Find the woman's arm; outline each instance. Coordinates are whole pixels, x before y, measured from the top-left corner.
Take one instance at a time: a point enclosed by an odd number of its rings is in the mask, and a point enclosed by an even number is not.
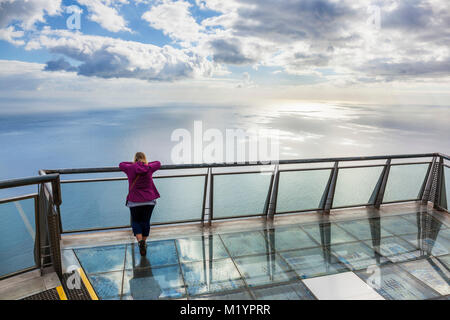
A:
[[[128,173],[128,170],[132,165],[134,163],[130,162],[121,162],[119,165],[119,169],[124,172],[127,173]]]
[[[158,161],[152,161],[154,162],[149,162],[148,165],[149,166],[151,171],[154,172],[160,169],[161,165],[162,164]]]

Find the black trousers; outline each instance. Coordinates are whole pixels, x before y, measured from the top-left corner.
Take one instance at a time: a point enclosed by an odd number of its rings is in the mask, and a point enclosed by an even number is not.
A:
[[[135,236],[138,234],[142,234],[143,237],[148,237],[150,230],[150,221],[153,210],[156,205],[144,205],[142,206],[130,207],[131,221],[131,225]]]

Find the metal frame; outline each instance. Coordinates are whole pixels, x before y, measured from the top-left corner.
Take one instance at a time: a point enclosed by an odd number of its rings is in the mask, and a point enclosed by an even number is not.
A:
[[[206,174],[190,174],[155,176],[155,179],[191,177],[205,176],[203,192],[202,211],[200,220],[196,219],[158,223],[151,225],[177,225],[200,222],[209,225],[216,220],[231,220],[245,218],[265,217],[272,220],[275,214],[284,214],[316,211],[323,214],[329,213],[331,209],[338,209],[371,205],[378,209],[381,204],[397,203],[421,200],[425,203],[431,201],[435,209],[449,211],[445,191],[445,180],[444,167],[450,168],[444,161],[450,161],[450,157],[440,153],[426,154],[358,157],[286,160],[271,162],[258,162],[211,164],[175,165],[163,166],[161,170],[188,169],[194,169],[207,168]],[[128,179],[123,177],[91,179],[68,180],[60,181],[60,174],[73,174],[119,172],[118,167],[109,168],[64,169],[56,170],[40,170],[39,176],[13,180],[0,181],[0,189],[12,188],[30,185],[39,185],[39,193],[0,199],[0,204],[29,199],[34,199],[35,205],[36,240],[35,247],[35,266],[14,272],[0,277],[2,279],[38,268],[42,270],[47,266],[51,266],[59,275],[61,271],[61,255],[59,243],[62,231],[60,207],[62,201],[61,190],[61,183],[77,183],[119,181]],[[213,168],[230,167],[263,166],[272,165],[276,163],[271,176],[267,195],[262,213],[229,217],[214,218],[213,210],[214,194],[214,175],[245,174],[256,174],[260,171],[246,171],[213,173]],[[280,172],[305,171],[310,170],[331,170],[321,207],[285,212],[276,212]],[[374,167],[385,166],[374,191],[376,195],[374,203],[334,207],[332,205],[338,177],[339,169]],[[386,186],[390,167],[398,165],[413,165],[415,164],[429,164],[426,174],[417,199],[410,199],[398,201],[383,202],[384,191]],[[283,169],[280,165],[289,164],[326,163],[335,162],[334,167]],[[387,160],[385,165],[379,164],[343,166],[339,166],[339,162],[378,160]],[[432,157],[433,162],[419,162],[391,163],[391,159],[404,159]],[[70,233],[128,228],[130,226],[115,226],[113,227],[98,228],[64,231]],[[42,227],[46,233],[42,239]],[[42,241],[47,241],[47,245],[42,245]]]
[[[0,199],[0,205],[1,205],[13,202],[33,199],[34,204],[35,216],[35,244],[39,243],[40,239],[39,224],[38,214],[39,202],[38,193],[28,194],[28,195],[12,197],[3,199]],[[30,266],[14,272],[0,276],[0,280],[1,280],[17,275],[34,270],[41,268],[41,263],[40,256],[41,258],[40,246],[34,246],[35,256],[35,262],[34,266]]]
[[[2,204],[29,199],[34,199],[35,221],[35,238],[34,255],[35,265],[0,277],[0,279],[6,278],[39,268],[43,274],[45,267],[51,267],[60,275],[62,275],[61,259],[61,255],[59,243],[60,237],[60,231],[58,222],[59,218],[59,206],[61,203],[60,178],[60,174],[50,174],[48,175],[42,174],[38,176],[0,181],[0,189],[5,189],[33,185],[38,185],[38,193],[31,194],[3,199],[0,199],[0,204]],[[42,249],[47,249],[51,252],[47,253]]]
[[[200,173],[160,176],[155,176],[156,179],[205,176],[201,217],[197,219],[151,224],[155,225],[175,225],[187,223],[199,223],[210,225],[212,221],[230,219],[249,218],[262,216],[271,219],[278,214],[284,214],[316,211],[326,215],[332,209],[338,209],[361,206],[372,205],[377,209],[381,204],[396,203],[421,200],[425,203],[431,201],[436,209],[448,211],[445,191],[445,182],[444,167],[450,168],[444,161],[450,161],[450,156],[439,153],[428,153],[424,154],[389,155],[375,156],[304,159],[256,162],[173,165],[163,165],[160,170],[201,169],[207,169],[207,173]],[[129,226],[120,226],[64,231],[62,229],[60,206],[62,202],[61,183],[78,183],[120,181],[128,179],[124,177],[67,180],[61,181],[59,175],[74,174],[105,173],[120,172],[119,167],[105,167],[99,168],[40,170],[38,176],[26,178],[0,181],[0,189],[4,189],[32,185],[40,186],[38,193],[4,199],[0,199],[0,204],[34,198],[35,202],[36,237],[39,244],[46,238],[50,245],[44,247],[40,245],[36,247],[37,262],[35,267],[43,268],[45,260],[43,248],[50,250],[51,265],[59,274],[61,270],[61,260],[59,242],[62,232],[69,233],[129,228]],[[272,174],[262,213],[229,217],[215,218],[213,205],[214,201],[214,176],[232,174],[255,174],[260,171],[245,171],[212,173],[215,168],[256,166],[265,167],[275,165]],[[310,170],[331,170],[329,179],[319,208],[304,209],[286,212],[276,212],[280,172],[305,171]],[[336,207],[332,207],[339,169],[347,169],[384,166],[380,164],[339,166],[339,163],[363,161],[387,160],[374,192],[375,196],[375,203]],[[430,164],[419,194],[419,199],[411,199],[399,201],[383,202],[384,191],[386,186],[390,167],[398,165],[413,165],[416,164]],[[290,164],[311,164],[314,163],[334,163],[333,167],[283,169],[279,166]],[[420,162],[390,163],[394,159],[411,159],[414,158],[433,158],[433,162]],[[437,169],[436,178],[433,177],[435,164]],[[46,234],[41,234],[45,228]]]

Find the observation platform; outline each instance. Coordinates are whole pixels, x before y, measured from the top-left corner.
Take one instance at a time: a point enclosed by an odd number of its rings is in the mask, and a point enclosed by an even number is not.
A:
[[[301,167],[280,163],[269,172],[233,166],[194,168],[166,168],[162,171],[204,169],[204,173],[179,173],[155,177],[156,186],[169,196],[158,201],[159,210],[152,221],[147,256],[141,257],[127,220],[130,216],[123,204],[123,178],[107,177],[60,181],[60,175],[113,172],[117,169],[75,169],[47,170],[34,180],[27,180],[26,184],[40,184],[39,194],[0,200],[0,210],[6,215],[26,216],[31,211],[28,225],[35,233],[34,240],[17,255],[2,266],[3,278],[0,282],[0,299],[100,299],[104,300],[215,299],[260,300],[268,299],[299,300],[409,300],[448,299],[450,295],[450,221],[447,207],[448,189],[448,157],[440,154],[381,156],[377,159],[335,158],[330,160],[334,165],[312,166],[326,161],[297,160]],[[26,269],[5,272],[24,265],[25,255],[37,264]],[[3,187],[24,185],[24,181],[3,182]],[[84,199],[77,213],[73,205]],[[27,201],[35,204],[33,213]],[[341,165],[356,160],[356,165]],[[30,229],[25,226],[22,233],[29,233]],[[184,197],[195,198],[184,202]],[[100,220],[90,219],[95,214]],[[102,207],[108,198],[110,204]],[[359,161],[372,161],[362,165]],[[420,157],[428,161],[416,161]]]

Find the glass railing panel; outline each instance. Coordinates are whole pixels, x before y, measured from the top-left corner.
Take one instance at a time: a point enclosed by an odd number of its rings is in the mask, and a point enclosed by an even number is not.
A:
[[[277,213],[298,211],[305,210],[312,210],[320,208],[320,202],[330,176],[331,170],[329,169],[324,170],[289,171],[284,172],[280,172],[276,211]]]
[[[423,184],[429,164],[415,164],[409,165],[391,165],[385,192],[383,202],[390,202],[410,200],[414,200],[419,198],[419,194]]]
[[[154,179],[157,188],[161,196],[157,201],[157,204],[152,215],[151,222],[152,224],[159,223],[168,223],[186,221],[199,221],[202,217],[205,181],[205,176],[192,176],[190,177],[164,178]]]
[[[359,205],[366,205],[370,203],[370,199],[382,172],[383,168],[381,165],[376,167],[356,168],[339,168],[338,174],[333,202],[333,207],[339,207]]]
[[[270,183],[272,174],[266,173],[244,173],[239,174],[214,175],[213,198],[213,218],[228,218],[240,216],[259,215],[263,214],[266,200],[269,190]]]
[[[86,182],[65,183],[61,184],[62,192],[61,219],[64,231],[125,226],[130,225],[130,217],[129,210],[125,205],[125,201],[128,190],[128,182],[124,180],[114,181]],[[152,216],[151,223],[167,223],[191,220],[200,220],[202,212],[205,176],[191,176],[189,177],[159,178],[154,179],[155,184],[161,196],[158,200]]]
[[[0,241],[0,276],[16,272],[31,267],[35,266],[34,255],[35,229],[35,203],[33,198],[0,204],[0,215],[2,223],[0,225],[0,233],[2,236],[2,241]]]
[[[61,190],[62,195],[61,216],[63,231],[69,231],[87,229],[115,227],[129,225],[130,222],[129,209],[125,207],[125,200],[128,190],[128,183],[123,179],[118,181],[81,182],[71,183],[61,183]]]

